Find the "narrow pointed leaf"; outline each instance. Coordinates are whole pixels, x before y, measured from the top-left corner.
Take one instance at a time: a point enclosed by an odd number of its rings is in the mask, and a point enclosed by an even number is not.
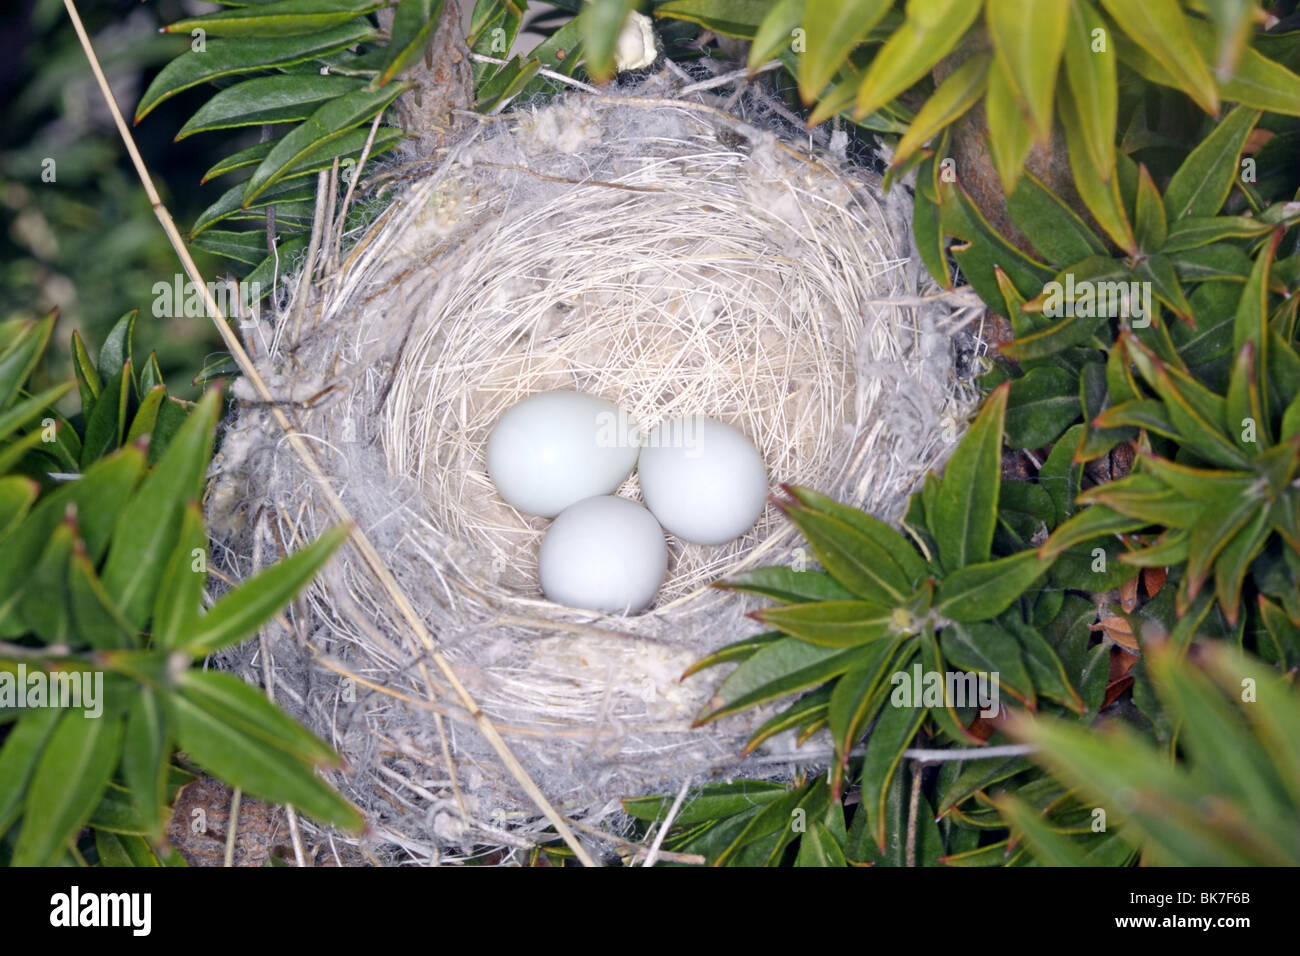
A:
[[[194,618],[181,630],[178,641],[187,651],[196,655],[210,654],[254,635],[261,626],[289,602],[315,575],[351,532],[347,526],[337,526],[326,531],[315,541],[244,582],[226,594],[201,618]]]
[[[1227,114],[1205,139],[1200,142],[1174,174],[1165,193],[1165,204],[1171,227],[1184,218],[1213,216],[1221,209],[1239,172],[1238,161],[1248,136],[1261,116],[1259,111],[1238,105]]]
[[[820,98],[827,85],[851,52],[891,8],[890,0],[804,0],[802,25],[806,33],[806,48],[800,59],[798,80],[800,95],[806,104]],[[775,18],[780,11],[789,20],[786,4],[777,4],[767,18]],[[796,22],[785,28],[783,42],[789,42],[791,28],[800,24]]]
[[[1029,118],[1039,140],[1044,142],[1051,134],[1053,97],[1058,70],[1065,43],[1070,4],[1065,0],[986,0],[986,21],[997,59],[997,65],[1008,77],[1014,90],[1027,107]]]
[[[273,0],[267,3],[247,5],[174,22],[163,28],[163,32],[187,34],[196,29],[202,29],[213,37],[254,38],[293,36],[318,32],[338,26],[384,6],[383,0]]]
[[[71,709],[63,717],[46,743],[27,792],[21,829],[14,849],[12,866],[49,865],[58,859],[93,812],[117,762],[120,751],[123,725],[120,718],[105,715],[98,718],[87,717],[81,710]]]
[[[934,0],[926,5],[908,4],[906,21],[885,44],[872,61],[863,79],[856,98],[855,115],[862,117],[884,106],[927,74],[934,65],[954,47],[978,16],[981,6],[962,0]]]
[[[1195,47],[1187,26],[1187,19],[1176,0],[1145,0],[1141,3],[1133,3],[1128,0],[1100,0],[1101,4],[1129,38],[1136,42],[1174,78],[1178,87],[1184,91],[1207,113],[1214,114],[1218,111],[1218,94],[1216,85],[1202,57]]]
[[[998,504],[1002,441],[1009,389],[1004,384],[992,393],[947,463],[928,523],[938,543],[941,562],[950,570],[989,560]]]
[[[281,139],[257,168],[245,186],[243,201],[245,207],[260,194],[282,179],[292,167],[313,151],[321,148],[382,111],[409,86],[404,83],[394,83],[375,91],[363,89],[344,94],[318,108],[311,116]]]

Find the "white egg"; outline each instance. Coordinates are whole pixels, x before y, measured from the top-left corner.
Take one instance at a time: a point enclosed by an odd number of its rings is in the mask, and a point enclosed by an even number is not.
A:
[[[768,493],[766,470],[761,455],[742,432],[719,421],[697,416],[669,420],[652,431],[643,442],[638,465],[639,481],[647,507],[667,531],[686,541],[706,545],[719,545],[735,539],[750,529],[763,511]]]
[[[551,601],[572,607],[614,613],[637,613],[653,600],[666,574],[667,550],[662,528],[648,510],[632,500],[611,496],[598,496],[576,503],[557,516],[543,537],[539,553],[539,571],[542,590]]]
[[[577,501],[615,491],[631,472],[637,460],[639,436],[629,417],[612,402],[573,391],[553,391],[532,396],[507,409],[489,435],[486,452],[488,473],[501,496],[517,510],[550,518]]]

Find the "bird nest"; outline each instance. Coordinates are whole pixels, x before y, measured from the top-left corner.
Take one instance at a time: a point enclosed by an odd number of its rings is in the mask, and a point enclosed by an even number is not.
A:
[[[497,496],[485,471],[485,444],[494,422],[515,402],[542,391],[570,388],[616,402],[644,429],[677,415],[702,414],[739,427],[762,453],[771,482],[808,485],[892,521],[900,518],[906,496],[949,447],[973,394],[954,369],[954,329],[962,317],[931,294],[911,252],[905,197],[882,199],[876,175],[804,140],[697,101],[582,94],[478,121],[476,128],[396,197],[338,265],[326,268],[328,240],[251,340],[261,374],[320,464],[320,475],[304,469],[246,384],[225,434],[209,506],[219,568],[233,581],[317,535],[337,518],[324,499],[323,482],[344,502],[391,576],[387,582],[352,549],[344,549],[261,642],[227,657],[225,666],[274,685],[278,701],[340,750],[347,764],[332,780],[368,814],[370,846],[387,858],[431,863],[487,846],[524,846],[549,823],[488,739],[459,682],[552,804],[586,834],[617,827],[617,798],[727,775],[788,773],[800,757],[783,737],[746,762],[737,755],[762,712],[691,729],[717,685],[716,672],[679,679],[697,658],[756,631],[752,599],[710,585],[746,568],[812,559],[773,506],[739,541],[710,548],[670,539],[669,575],[655,603],[635,617],[572,610],[544,600],[537,582],[537,548],[548,521],[519,514]],[[417,640],[392,595],[399,589],[437,644]],[[618,493],[639,499],[635,474]]]

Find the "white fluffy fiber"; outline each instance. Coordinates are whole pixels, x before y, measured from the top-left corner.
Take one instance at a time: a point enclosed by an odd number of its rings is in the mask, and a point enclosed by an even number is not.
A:
[[[883,201],[875,175],[698,102],[582,95],[488,119],[394,202],[334,274],[319,279],[262,334],[261,369],[317,449],[324,468],[426,620],[462,680],[554,803],[584,826],[601,828],[617,821],[617,798],[735,774],[789,772],[777,761],[746,767],[736,756],[761,714],[689,728],[723,675],[713,670],[681,682],[681,672],[700,656],[759,629],[745,614],[756,602],[708,586],[740,568],[807,559],[788,525],[769,507],[754,530],[733,545],[706,549],[670,540],[670,576],[657,603],[637,617],[609,617],[552,606],[536,587],[536,547],[546,521],[519,515],[497,498],[484,471],[484,442],[495,419],[516,400],[542,390],[573,387],[624,404],[647,429],[666,416],[701,412],[739,426],[763,452],[772,481],[806,484],[893,520],[900,516],[906,495],[946,451],[944,420],[964,417],[972,394],[953,373],[950,311],[932,297],[911,254],[905,197]],[[423,862],[452,858],[476,845],[519,846],[544,825],[478,735],[361,564],[341,556],[291,609],[291,630],[271,629],[264,658],[237,651],[225,663],[255,680],[273,679],[279,700],[341,750],[349,766],[333,780],[375,821],[369,844],[387,858]],[[262,407],[245,400],[225,434],[209,506],[224,575],[233,580],[319,533],[331,519]],[[637,496],[634,477],[621,493]]]

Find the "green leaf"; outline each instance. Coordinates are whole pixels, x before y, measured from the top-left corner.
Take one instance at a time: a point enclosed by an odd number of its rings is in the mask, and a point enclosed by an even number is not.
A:
[[[832,768],[832,794],[838,799],[842,774],[848,767],[848,755],[863,733],[868,723],[888,693],[884,680],[891,667],[897,667],[900,663],[895,656],[900,642],[877,642],[878,654],[863,665],[845,674],[835,682],[827,707],[827,722],[837,757],[836,764]],[[908,645],[903,652],[902,658],[910,657],[915,651],[914,645]]]
[[[1180,8],[1178,0],[1145,0],[1141,3],[1133,3],[1128,0],[1100,0],[1107,12],[1128,36],[1139,45],[1174,78],[1177,87],[1185,92],[1207,113],[1217,114],[1219,101],[1217,87],[1202,57],[1195,47],[1187,25],[1188,19]]]
[[[1100,505],[1095,505],[1080,512],[1055,530],[1040,550],[1044,559],[1054,558],[1074,546],[1094,539],[1141,530],[1145,525],[1142,519],[1136,519]]]
[[[1011,382],[1006,414],[1007,445],[1013,448],[1039,448],[1053,441],[1078,418],[1081,410],[1076,377],[1064,369],[1053,366],[1040,366],[1030,370],[1022,377]]]
[[[131,366],[129,361],[109,377],[102,393],[92,409],[87,410],[86,430],[82,448],[81,468],[85,469],[93,462],[122,444],[128,405],[131,397]]]
[[[1058,70],[1065,43],[1070,4],[1062,0],[987,0],[985,15],[998,66],[1009,80],[1019,99],[1025,106],[1037,138],[1045,142],[1051,134],[1053,98]]]
[[[387,50],[387,62],[377,81],[379,86],[385,86],[401,73],[419,61],[437,29],[444,4],[443,0],[401,0],[394,15]]]
[[[516,57],[480,86],[474,108],[481,113],[490,115],[496,113],[512,100],[521,95],[530,87],[541,68],[541,61],[535,58],[524,59],[522,55]]]
[[[615,66],[615,51],[620,34],[636,4],[631,0],[591,0],[578,15],[589,70],[597,80],[606,80],[613,74]],[[680,8],[681,4],[668,3],[656,11],[661,15],[668,15],[665,8]],[[702,6],[700,2],[691,2],[690,6],[697,9]]]
[[[79,332],[74,331],[71,338],[72,360],[80,391],[82,409],[90,407],[101,391],[101,380],[94,364],[91,360]]]
[[[908,131],[900,140],[890,165],[897,168],[923,145],[973,107],[984,93],[988,82],[990,58],[987,54],[978,54],[968,59],[944,81],[918,112]]]
[[[166,397],[166,386],[160,384],[150,389],[141,400],[125,438],[125,443],[132,443],[148,437],[152,434],[156,426],[159,412]]]
[[[848,58],[849,54],[890,10],[891,0],[805,0],[803,19],[806,47],[799,61],[798,86],[804,104],[811,104],[823,94],[828,83]],[[787,27],[784,41],[789,42],[789,31]],[[782,7],[778,3],[770,17]]]
[[[954,667],[969,673],[988,675],[1013,696],[1032,707],[1036,706],[1035,690],[1021,655],[1020,646],[1015,637],[1002,628],[993,624],[979,622],[945,627],[939,635],[940,646],[950,670]],[[980,702],[967,699],[965,706],[974,706]]]
[[[932,512],[928,507],[928,523],[938,545],[940,562],[950,571],[974,563],[987,561],[990,555],[998,503],[1003,428],[1008,399],[1008,386],[1003,385],[992,393],[947,463]]]
[[[764,64],[776,57],[778,53],[791,46],[795,31],[805,19],[805,0],[778,0],[765,14],[751,42],[746,64],[751,74]],[[801,61],[801,68],[808,58],[806,52]],[[825,5],[824,1],[820,4],[813,4],[814,8]]]
[[[33,631],[47,644],[68,644],[73,642],[70,595],[68,590],[67,571],[76,535],[75,513],[66,516],[49,537],[37,561],[30,571],[17,604],[17,614],[27,630]]]
[[[1237,801],[1241,812],[1263,824],[1294,814],[1295,806],[1289,805],[1266,752],[1243,719],[1228,704],[1206,676],[1189,667],[1173,665],[1167,653],[1153,655],[1151,668],[1162,699],[1183,727],[1178,739],[1196,768],[1212,768],[1217,789]]]
[[[185,506],[175,547],[162,571],[152,615],[152,633],[155,647],[168,650],[179,646],[183,636],[197,628],[204,586],[206,582],[207,536],[202,512],[195,501]]]
[[[110,382],[132,359],[132,347],[135,324],[138,316],[138,310],[132,310],[119,318],[105,339],[100,349],[97,362],[98,379],[103,382]]]
[[[1269,380],[1270,376],[1261,373],[1270,368],[1269,353],[1270,336],[1268,326],[1268,278],[1281,237],[1278,230],[1256,259],[1235,314],[1233,329],[1233,350],[1239,355],[1249,342],[1254,356],[1254,366],[1260,376],[1267,403],[1272,397],[1270,393],[1277,390]],[[1233,428],[1241,427],[1239,421],[1228,424]],[[1291,388],[1296,388],[1293,380]]]
[[[99,649],[125,649],[137,646],[138,633],[125,619],[108,594],[97,576],[83,544],[77,540],[70,555],[67,573],[68,601],[74,630],[80,642]]]
[[[1223,99],[1249,107],[1283,115],[1300,116],[1300,76],[1280,63],[1250,46],[1245,46],[1230,76],[1221,82],[1220,89]],[[1209,25],[1195,18],[1187,18],[1187,24],[1197,50],[1208,60],[1215,57],[1215,37]],[[1276,39],[1285,43],[1287,34],[1272,34]],[[1269,34],[1258,34],[1257,43],[1269,38]]]
[[[786,605],[758,610],[753,615],[762,622],[792,636],[819,646],[838,648],[851,647],[875,641],[889,633],[895,622],[895,612],[888,607],[864,601],[816,601],[810,603]]]
[[[363,818],[357,810],[314,774],[306,764],[290,757],[284,746],[270,743],[261,735],[253,735],[245,731],[243,719],[238,725],[230,721],[235,718],[247,719],[250,699],[241,697],[233,713],[221,696],[213,697],[195,692],[195,678],[216,684],[215,680],[238,681],[229,675],[189,671],[186,675],[186,692],[169,695],[167,702],[168,721],[175,729],[177,743],[194,761],[210,773],[256,797],[272,802],[290,804],[311,818],[353,831],[361,830]],[[288,730],[289,719],[277,711],[281,716],[269,735]],[[255,689],[247,688],[268,706],[272,706]]]
[[[364,81],[355,78],[331,75],[276,75],[245,80],[218,92],[193,114],[176,135],[177,141],[199,132],[249,126],[296,122],[306,119],[323,103],[362,86]]]
[[[67,382],[50,388],[15,403],[7,409],[0,412],[0,440],[7,439],[19,429],[29,424],[44,413],[48,413],[53,405],[73,389],[75,382]]]
[[[1080,489],[1082,478],[1082,465],[1073,460],[1073,453],[1082,434],[1084,426],[1080,425],[1071,428],[1056,442],[1039,472],[1038,483],[1045,488],[1052,499],[1055,507],[1055,519],[1048,525],[1053,526],[1061,524],[1075,512],[1074,501]]]
[[[925,563],[917,554],[904,535],[886,523],[859,509],[850,507],[804,486],[783,486],[787,492],[804,506],[842,521],[872,540],[887,553],[890,563],[896,565],[907,587],[918,586],[928,573]]]
[[[772,0],[672,0],[654,7],[655,17],[668,17],[697,23],[716,33],[751,40],[760,26],[764,17],[772,8]]]
[[[1025,551],[1011,556],[965,566],[948,574],[938,585],[935,598],[935,608],[937,612],[955,621],[978,621],[987,620],[1002,612],[1050,567],[1050,559],[1040,559],[1037,551]]]
[[[143,624],[153,604],[159,581],[158,570],[173,550],[185,503],[198,498],[210,456],[220,403],[219,392],[211,389],[202,399],[172,440],[162,458],[146,477],[118,516],[111,549],[102,576],[105,587],[131,623],[138,626]]]
[[[1152,255],[1144,258],[1135,264],[1133,274],[1135,278],[1144,283],[1148,284],[1158,299],[1179,317],[1190,324],[1194,324],[1194,317],[1191,305],[1186,299],[1173,262],[1163,255]],[[1142,309],[1146,314],[1140,317],[1150,321],[1155,321],[1148,304],[1144,303]],[[1137,317],[1136,312],[1131,304],[1128,309]]]
[[[844,867],[848,865],[842,849],[839,843],[821,822],[815,820],[800,841],[800,848],[794,863],[795,867]]]
[[[216,229],[206,229],[203,233],[192,238],[190,244],[195,248],[202,249],[230,260],[248,265],[260,262],[266,250],[266,234],[262,231],[239,232]]]
[[[121,767],[124,779],[131,791],[132,799],[139,818],[148,827],[151,838],[161,841],[165,828],[166,788],[170,750],[164,714],[156,693],[148,687],[140,687],[134,697],[127,712]]]
[[[95,845],[100,858],[100,865],[106,867],[160,867],[164,865],[147,840],[138,835],[113,833],[96,827],[94,834]]]
[[[1300,803],[1300,750],[1294,718],[1297,707],[1295,688],[1285,677],[1273,674],[1260,675],[1257,661],[1224,641],[1204,648],[1205,666],[1222,690],[1231,697],[1238,696],[1247,685],[1247,677],[1253,680],[1255,700],[1241,710],[1255,729],[1258,741],[1267,749],[1280,781],[1294,802]]]
[[[176,681],[177,694],[213,716],[222,716],[227,725],[251,738],[256,738],[308,764],[333,767],[340,766],[339,757],[328,744],[292,719],[268,699],[264,691],[245,682],[232,674],[218,671],[187,670]]]
[[[347,166],[346,160],[359,158],[370,132],[368,127],[356,128],[310,152],[287,170],[282,181],[287,183],[293,180],[331,167],[336,156]],[[239,169],[260,164],[279,140],[255,144],[227,157],[208,169],[201,180],[200,184]],[[390,127],[382,127],[377,130],[369,155],[370,159],[388,151],[405,137],[403,131]]]
[[[1259,510],[1258,502],[1248,500],[1235,502],[1217,511],[1208,511],[1191,526],[1188,549],[1188,555],[1184,578],[1190,598],[1195,598],[1215,561],[1237,534],[1245,528]]]
[[[1221,551],[1214,564],[1215,591],[1218,602],[1229,624],[1236,625],[1238,618],[1245,573],[1267,544],[1270,533],[1267,510],[1261,508]]]
[[[697,661],[684,672],[681,679],[683,680],[701,671],[721,664],[737,662],[747,659],[764,646],[786,638],[779,632],[768,632],[744,638],[725,646]]]
[[[937,187],[941,200],[941,223],[944,231],[967,241],[964,247],[954,246],[952,252],[970,282],[987,302],[1001,302],[1001,292],[996,279],[996,270],[1000,268],[1022,293],[1039,290],[1054,275],[1050,267],[1024,253],[993,228],[979,208],[961,185],[941,179]]]
[[[1038,810],[1012,793],[1004,793],[996,799],[995,803],[999,811],[1006,819],[1013,833],[1028,843],[1036,858],[1046,866],[1087,866],[1088,862],[1082,848],[1060,832],[1053,829]]]
[[[1013,757],[1006,759],[985,759],[960,762],[961,769],[946,789],[939,790],[942,794],[938,808],[938,815],[942,816],[980,791],[1022,772],[1032,766],[1025,757]]]
[[[258,196],[280,180],[306,156],[381,112],[410,85],[405,83],[394,83],[375,91],[363,89],[344,94],[319,107],[310,117],[283,137],[257,168],[246,184],[243,201],[245,207]]]
[[[912,586],[886,549],[857,528],[838,518],[801,505],[785,504],[780,509],[800,531],[813,549],[818,560],[835,581],[859,597],[881,606],[903,601],[912,592]]]
[[[978,16],[980,5],[962,0],[933,0],[925,5],[909,3],[906,9],[906,20],[874,57],[863,78],[856,97],[855,116],[863,117],[881,108],[925,76],[936,63],[952,50]]]
[[[1251,260],[1239,247],[1226,243],[1216,243],[1181,252],[1171,256],[1178,278],[1185,284],[1209,281],[1222,281],[1245,282],[1251,270]]]
[[[884,851],[886,838],[887,799],[904,752],[913,739],[926,715],[926,708],[896,706],[890,701],[882,710],[872,730],[864,752],[861,780],[861,803],[867,815],[869,830],[879,848]]]
[[[759,594],[782,601],[793,603],[823,600],[844,600],[853,598],[853,594],[824,572],[809,570],[797,571],[784,565],[752,569],[714,585],[721,588]]]
[[[684,800],[674,821],[676,826],[686,826],[725,818],[764,807],[787,793],[786,785],[769,781],[739,780],[734,782],[713,784],[695,790]],[[633,818],[652,823],[664,819],[675,799],[674,795],[625,798],[621,801],[624,811]]]
[[[744,754],[752,753],[764,742],[777,734],[790,730],[794,730],[814,724],[829,724],[829,702],[834,687],[838,686],[838,681],[833,685],[827,684],[798,698],[794,703],[763,723],[748,739],[742,752]]]
[[[55,317],[53,313],[26,330],[16,343],[0,354],[0,408],[6,408],[29,378],[39,361],[50,338]]]
[[[189,238],[194,241],[214,224],[233,217],[240,218],[240,213],[275,205],[277,222],[285,220],[287,211],[308,210],[305,214],[307,221],[314,213],[315,184],[292,180],[263,193],[246,208],[243,204],[244,184],[237,184],[226,191],[197,217],[189,232]],[[236,245],[240,248],[232,248],[241,261],[266,251],[265,233],[261,231],[247,233],[224,233],[220,241]],[[260,214],[259,218],[264,224],[265,216]],[[237,256],[227,255],[231,259]]]
[[[134,119],[137,124],[164,100],[201,83],[242,73],[292,65],[327,56],[374,37],[376,32],[367,21],[357,20],[328,30],[297,37],[259,37],[232,39],[210,39],[202,51],[190,50],[170,61],[151,82],[137,106]]]
[[[384,0],[275,0],[264,4],[254,4],[180,20],[164,27],[162,32],[187,34],[199,28],[214,37],[253,38],[296,36],[331,29],[382,7]]]
[[[999,351],[1004,356],[1022,362],[1049,358],[1088,341],[1105,321],[1105,317],[1076,314],[1060,319],[1041,331],[1020,337],[999,347]]]
[[[1094,257],[1105,257],[1106,246],[1083,221],[1074,210],[1053,193],[1032,172],[1024,171],[1020,185],[1007,198],[1007,209],[1015,224],[1031,243],[1051,261],[1075,263]]]
[[[27,513],[39,494],[40,488],[39,483],[20,474],[0,478],[0,543],[17,527]]]
[[[11,727],[0,748],[0,835],[4,834],[19,816],[30,779],[47,748],[47,743],[65,712],[59,708],[37,708],[23,712],[15,724]]]
[[[121,718],[104,715],[97,718],[88,717],[80,710],[72,709],[67,711],[44,747],[27,792],[22,825],[14,850],[12,866],[47,866],[56,861],[90,816],[107,784],[120,755],[123,727]]]
[[[1038,694],[1052,699],[1079,714],[1085,713],[1085,705],[1070,681],[1061,658],[1036,627],[1025,625],[1017,618],[1017,612],[1013,611],[1004,616],[1003,623],[1019,644],[1024,662]]]
[[[1088,0],[1071,0],[1069,5],[1067,37],[1064,52],[1064,63],[1068,87],[1080,124],[1077,131],[1084,150],[1096,174],[1106,180],[1115,165],[1115,141],[1118,105],[1116,53],[1109,42],[1100,51],[1094,47],[1095,31],[1101,30],[1103,38],[1107,33],[1103,20]]]
[[[1165,207],[1159,191],[1152,179],[1145,164],[1139,164],[1139,175],[1137,187],[1135,233],[1140,249],[1147,252],[1153,252],[1160,249],[1165,241],[1168,230]]]
[[[1018,185],[1022,175],[1026,175],[1025,162],[1033,146],[1034,132],[1027,120],[1005,71],[995,66],[987,75],[984,108],[988,131],[988,144],[1004,194],[1010,197],[1021,191]],[[1048,251],[1034,244],[1043,252]]]
[[[713,700],[696,719],[697,724],[707,723],[763,702],[795,693],[823,683],[859,666],[877,652],[870,645],[847,649],[817,646],[795,638],[787,638],[768,645],[743,662],[730,674],[717,691]]]
[[[1253,218],[1241,216],[1192,216],[1188,215],[1174,222],[1160,251],[1166,254],[1189,250],[1230,239],[1253,238],[1264,234],[1274,228],[1272,224]]]
[[[1227,114],[1195,148],[1174,174],[1165,193],[1165,203],[1171,227],[1184,218],[1214,216],[1221,208],[1238,176],[1238,161],[1247,138],[1260,117],[1260,111],[1238,105]]]
[[[185,650],[197,656],[216,652],[250,637],[293,598],[315,575],[351,532],[347,526],[337,526],[324,532],[315,541],[226,593],[202,618],[192,618],[180,633],[179,642]]]
[[[1079,498],[1080,504],[1096,504],[1151,524],[1159,524],[1177,528],[1184,528],[1195,522],[1203,510],[1199,502],[1191,501],[1176,491],[1167,487],[1151,475],[1136,473],[1123,478],[1098,485],[1083,493]]]
[[[1119,190],[1119,178],[1109,170],[1101,171],[1095,166],[1089,141],[1084,138],[1085,125],[1070,88],[1066,86],[1058,89],[1058,106],[1061,124],[1065,135],[1070,165],[1076,187],[1086,207],[1098,224],[1120,248],[1130,253],[1136,252],[1136,241]]]

